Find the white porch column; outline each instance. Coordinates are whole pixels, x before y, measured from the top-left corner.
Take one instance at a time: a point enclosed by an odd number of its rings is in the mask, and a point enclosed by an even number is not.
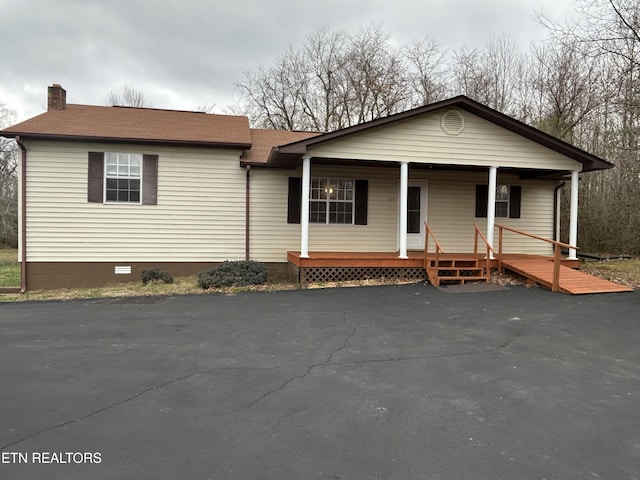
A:
[[[559,185],[555,191],[555,231],[554,240],[561,243],[561,189]]]
[[[578,199],[579,177],[579,171],[573,171],[571,175],[571,188],[570,211],[569,243],[570,245],[577,246],[578,215]],[[569,249],[569,259],[573,260],[577,260],[576,249]]]
[[[487,224],[486,237],[489,244],[493,249],[494,243],[495,210],[495,203],[497,183],[497,167],[492,166],[489,170],[488,198],[487,203]],[[490,252],[491,259],[494,255]]]
[[[408,258],[407,253],[407,213],[408,191],[408,162],[402,162],[400,166],[400,207],[399,230],[400,228],[399,237],[399,258],[405,259]]]
[[[310,180],[311,158],[307,156],[303,156],[302,170],[301,201],[301,258],[309,258],[309,202]]]

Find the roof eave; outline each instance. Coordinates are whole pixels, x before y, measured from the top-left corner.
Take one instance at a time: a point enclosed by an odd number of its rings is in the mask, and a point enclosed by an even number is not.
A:
[[[586,171],[603,170],[613,168],[615,165],[557,138],[545,132],[506,115],[502,113],[467,99],[469,101],[459,103],[458,107],[537,143],[559,153],[582,163],[584,167],[582,171]]]
[[[48,140],[65,141],[88,142],[113,143],[138,144],[147,144],[167,146],[187,146],[207,148],[246,149],[251,148],[252,143],[238,142],[219,142],[173,139],[148,139],[117,137],[94,136],[74,135],[46,134],[37,134],[26,132],[14,132],[0,131],[0,135],[9,138],[14,138],[18,136],[24,139],[35,140]]]
[[[290,145],[295,145],[298,147],[290,149],[289,145],[272,148],[266,163],[265,166],[275,168],[286,168],[290,169],[295,168],[298,164],[302,155],[306,154],[306,144],[300,144],[300,141]]]

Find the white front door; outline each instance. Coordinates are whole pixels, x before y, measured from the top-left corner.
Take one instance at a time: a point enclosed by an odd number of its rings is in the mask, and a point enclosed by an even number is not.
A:
[[[425,222],[427,219],[427,181],[408,181],[407,211],[407,249],[423,249],[425,236]]]

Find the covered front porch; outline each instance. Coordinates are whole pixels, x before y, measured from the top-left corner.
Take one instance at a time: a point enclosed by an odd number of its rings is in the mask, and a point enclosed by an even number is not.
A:
[[[409,259],[410,252],[423,249],[427,238],[425,227],[427,221],[435,226],[451,250],[459,252],[468,251],[472,235],[474,222],[479,224],[486,236],[485,241],[493,247],[497,220],[558,241],[560,234],[559,194],[561,186],[570,190],[569,241],[569,258],[575,261],[578,226],[578,206],[579,170],[542,171],[533,169],[441,165],[401,162],[379,162],[373,166],[357,160],[349,170],[330,161],[320,161],[312,174],[313,159],[306,155],[302,159],[302,173],[298,189],[290,189],[289,206],[293,197],[299,208],[293,223],[300,223],[300,258],[307,258],[311,251],[352,251],[357,244],[368,245],[361,249],[368,252],[396,252],[398,259]],[[530,239],[521,239],[519,245],[509,244],[504,248],[511,253],[531,253],[542,254],[553,251],[548,245],[534,244],[532,252]],[[341,200],[339,187],[341,183],[349,185],[345,202]],[[385,238],[386,248],[372,249],[376,238]],[[343,225],[367,226],[371,233],[367,235],[363,229],[357,227],[351,232]],[[350,246],[345,250],[332,248],[331,240]],[[340,208],[347,207],[349,216],[343,221]],[[319,202],[324,210],[317,211]],[[395,249],[389,248],[390,238]],[[369,179],[358,180],[358,175]],[[364,183],[364,190],[358,187]]]

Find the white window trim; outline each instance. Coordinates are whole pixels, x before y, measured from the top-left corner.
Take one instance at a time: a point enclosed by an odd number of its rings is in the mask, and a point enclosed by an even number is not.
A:
[[[103,203],[111,205],[142,205],[143,193],[144,158],[143,154],[134,152],[105,152],[103,162]],[[107,171],[107,154],[116,155],[136,155],[140,157],[140,197],[138,202],[111,201],[107,200],[107,180],[108,176]]]
[[[326,180],[328,184],[332,179],[338,181],[349,181],[352,185],[352,200],[332,200],[328,198],[324,200],[327,208],[325,222],[316,222],[309,220],[309,224],[314,225],[331,225],[335,226],[346,225],[355,225],[355,204],[356,200],[355,195],[355,178],[337,177],[332,177],[321,176],[317,177],[312,177],[311,179],[310,186],[314,180]],[[349,223],[330,222],[330,205],[332,202],[337,203],[346,203],[351,202],[352,206],[351,213],[351,222]],[[313,202],[319,203],[323,200],[317,199],[312,199],[311,197],[313,188],[309,188],[309,206]],[[309,210],[311,214],[311,208]]]

